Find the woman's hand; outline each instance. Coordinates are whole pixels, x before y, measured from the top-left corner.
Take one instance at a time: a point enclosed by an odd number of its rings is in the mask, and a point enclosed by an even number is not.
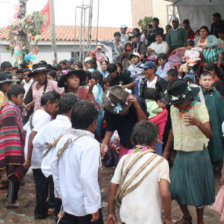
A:
[[[93,88],[96,83],[97,82],[93,79],[89,80],[88,87],[89,85],[89,92],[92,92]]]
[[[183,119],[186,124],[184,125],[188,126],[195,125],[197,126],[198,125],[200,121],[195,117],[187,114],[184,114],[183,117]]]
[[[116,224],[117,223],[116,216],[115,214],[109,214],[106,220],[106,224]]]

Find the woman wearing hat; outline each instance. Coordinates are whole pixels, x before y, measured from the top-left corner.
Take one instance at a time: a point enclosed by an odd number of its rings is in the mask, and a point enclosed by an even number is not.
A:
[[[49,72],[49,69],[44,65],[40,63],[33,65],[33,69],[31,73],[30,72],[29,77],[34,77],[36,81],[33,83],[32,88],[32,92],[33,100],[28,106],[27,104],[27,108],[30,108],[34,106],[34,111],[35,111],[40,108],[41,98],[44,93],[51,91],[55,91],[61,94],[64,92],[64,88],[58,88],[57,86],[57,82],[52,80],[48,80],[47,77],[47,72]]]
[[[118,134],[120,138],[120,142],[119,159],[125,154],[127,154],[129,149],[133,148],[130,138],[133,128],[136,123],[141,120],[147,120],[147,115],[145,102],[140,99],[141,98],[136,98],[130,94],[130,90],[124,88],[120,86],[112,86],[105,91],[103,97],[103,106],[105,110],[104,118],[107,126],[107,130],[104,138],[101,145],[101,152],[107,152],[107,146],[115,130],[117,130]]]
[[[87,88],[84,86],[87,75],[85,71],[81,70],[69,69],[65,70],[63,70],[63,74],[58,83],[58,87],[63,87],[65,88],[65,92],[71,92],[78,96],[82,99],[84,100],[88,100],[93,102],[96,103],[92,90],[95,84],[95,82],[94,80],[90,80],[89,83],[89,88]]]
[[[17,82],[18,80],[12,78],[12,74],[9,72],[1,72],[0,75],[0,107],[1,107],[6,103],[8,99],[6,94],[9,88],[13,82]]]
[[[171,175],[171,183],[170,188],[172,199],[178,202],[183,213],[183,219],[176,223],[181,224],[192,224],[192,219],[187,206],[195,206],[197,214],[197,224],[203,224],[203,216],[204,206],[211,205],[214,201],[215,192],[214,187],[214,183],[212,167],[209,155],[207,148],[208,144],[208,138],[211,138],[212,133],[209,121],[209,115],[205,104],[194,101],[195,96],[199,93],[199,88],[190,86],[183,80],[175,80],[169,84],[166,97],[166,102],[171,105],[171,113],[172,127],[166,147],[165,146],[164,156],[168,158],[169,152],[169,148],[174,140],[174,148],[177,152],[176,158],[174,164]]]

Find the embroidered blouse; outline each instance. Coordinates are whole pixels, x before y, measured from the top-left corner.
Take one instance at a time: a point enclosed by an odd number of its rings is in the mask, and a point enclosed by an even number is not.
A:
[[[178,151],[192,152],[195,151],[203,151],[204,147],[208,147],[208,141],[206,137],[197,126],[193,125],[189,126],[186,126],[186,124],[183,119],[179,110],[173,106],[171,108],[171,114],[172,126],[174,138],[174,149]],[[194,104],[192,108],[184,112],[189,115],[194,116],[198,119],[204,124],[204,123],[209,122],[209,115],[206,106],[202,103],[198,102]]]

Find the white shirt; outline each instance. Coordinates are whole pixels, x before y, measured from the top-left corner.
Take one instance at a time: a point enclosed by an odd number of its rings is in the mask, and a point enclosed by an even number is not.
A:
[[[143,181],[136,189],[125,196],[122,201],[120,209],[120,215],[121,221],[127,224],[162,224],[161,213],[161,201],[159,185],[160,180],[164,179],[170,182],[169,175],[169,166],[167,161],[163,160],[157,167],[152,170],[149,174]],[[121,170],[123,162],[128,155],[124,155],[120,160],[117,166],[113,177],[111,182],[115,184],[119,184],[121,179],[121,173],[123,174],[126,169],[130,163],[139,153],[139,152],[132,154],[126,161],[123,168],[123,171]],[[144,163],[154,154],[152,153],[147,153],[136,162],[132,167],[125,178],[124,185],[142,165]],[[150,168],[156,162],[162,157],[158,156],[136,177],[136,178],[129,187],[130,187],[137,183]]]
[[[25,154],[25,158],[27,157],[28,149],[28,145],[29,137],[31,132],[34,131],[38,132],[41,128],[51,120],[51,116],[46,112],[43,110],[39,109],[33,113],[32,121],[33,129],[31,130],[30,124],[30,120],[28,121],[24,127],[24,128],[26,131],[25,147],[24,150]],[[43,151],[33,145],[33,148],[31,160],[31,169],[40,169],[41,167],[42,155]]]
[[[198,59],[200,56],[200,48],[199,47],[195,47],[190,50],[186,50],[184,56],[189,58],[190,59]]]
[[[150,55],[157,56],[158,56],[158,54],[162,53],[166,54],[168,52],[169,48],[167,42],[163,41],[160,43],[160,44],[156,42],[151,43],[151,45],[146,49],[151,49],[155,51],[153,52],[151,52]]]
[[[71,127],[71,123],[69,118],[67,116],[61,115],[57,115],[56,119],[48,123],[40,129],[33,140],[33,145],[38,149],[43,152],[43,154],[47,151],[46,144],[47,143],[52,143],[62,135],[66,133]],[[51,167],[50,169],[51,165],[53,159],[56,158],[57,154],[56,147],[52,147],[46,156],[42,158],[41,169],[43,173],[48,178],[51,174],[52,176]]]
[[[60,150],[68,139],[75,139],[82,134],[86,134],[85,135],[72,142],[67,148],[64,152],[58,162],[57,158],[52,162],[51,167],[53,174],[54,183],[55,189],[60,196],[62,200],[63,208],[65,212],[75,216],[83,216],[94,213],[101,207],[101,197],[100,190],[98,182],[98,173],[100,161],[100,147],[99,142],[95,139],[93,134],[88,131],[73,129],[62,138],[58,143],[56,147],[56,151]]]
[[[157,78],[159,77],[155,76],[155,78],[151,81],[149,83],[149,80],[147,80],[147,88],[154,88],[155,89],[156,88]]]
[[[128,70],[131,74],[130,76],[132,79],[141,77],[142,78],[144,77],[143,70],[143,68],[141,68],[142,62],[140,62],[136,65],[132,63],[129,67]]]
[[[22,81],[22,85],[25,90],[25,92],[24,99],[29,89],[33,82],[33,79],[30,79],[27,83],[25,80]]]

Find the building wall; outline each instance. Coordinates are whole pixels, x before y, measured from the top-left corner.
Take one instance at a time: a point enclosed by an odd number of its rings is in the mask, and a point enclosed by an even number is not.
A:
[[[160,27],[166,28],[165,27],[168,23],[167,7],[170,3],[167,2],[163,0],[152,0],[153,16],[154,17],[158,17],[160,20]]]
[[[132,14],[132,27],[138,27],[138,21],[146,16],[153,16],[153,12],[152,3],[153,0],[131,0]]]
[[[160,26],[164,28],[167,24],[167,5],[171,3],[169,3],[163,0],[129,0],[131,1],[132,13],[132,27],[138,27],[138,25],[137,24],[140,19],[142,19],[146,16],[150,16],[157,17],[160,19]]]
[[[49,45],[38,45],[39,49],[39,52],[37,56],[36,54],[36,59],[32,61],[33,63],[34,64],[40,61],[40,60],[44,60],[48,62],[46,63],[52,64],[53,59],[52,55],[53,55],[51,46]],[[72,43],[70,45],[66,44],[67,45],[61,45],[57,46],[57,50],[58,62],[61,60],[68,59],[66,60],[70,59],[74,50],[74,42],[70,42]],[[0,44],[0,63],[2,63],[4,61],[10,61],[13,65],[16,61],[14,57],[11,57],[11,55],[10,51],[5,51],[5,46],[7,46],[7,43],[3,44]],[[110,57],[110,49],[105,49],[106,51],[106,55]],[[77,45],[75,49],[78,51],[79,50],[79,46]],[[92,47],[92,50],[95,50],[95,43]]]

